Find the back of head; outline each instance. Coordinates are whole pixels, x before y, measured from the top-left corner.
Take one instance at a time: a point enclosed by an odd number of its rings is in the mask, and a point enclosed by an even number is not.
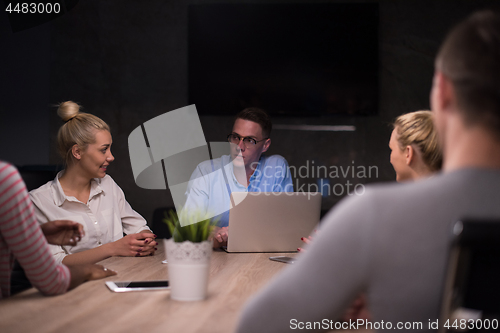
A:
[[[235,119],[242,119],[252,121],[259,124],[261,127],[264,138],[269,138],[271,133],[272,127],[272,123],[270,118],[266,111],[262,109],[254,107],[250,107],[243,110],[236,115]]]
[[[442,152],[439,146],[437,134],[433,122],[433,115],[431,111],[416,111],[399,116],[394,123],[394,127],[398,135],[398,142],[402,151],[408,146],[412,146],[419,151],[426,166],[432,171],[437,171],[441,169],[442,163]]]
[[[441,47],[436,60],[436,69],[442,72],[452,83],[455,90],[457,105],[464,118],[466,124],[483,126],[500,138],[500,14],[490,11],[481,11],[472,15],[452,30]]]
[[[57,138],[58,150],[66,165],[72,164],[72,148],[76,143],[80,148],[84,149],[90,144],[95,142],[95,133],[99,130],[105,130],[110,131],[109,126],[101,119],[91,114],[80,112],[81,106],[74,102],[70,101],[62,102],[58,107],[57,112],[65,123],[61,127],[58,132]]]

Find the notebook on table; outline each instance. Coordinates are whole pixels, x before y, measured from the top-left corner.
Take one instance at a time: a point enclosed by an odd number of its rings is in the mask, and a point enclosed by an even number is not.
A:
[[[303,247],[302,237],[306,237],[316,228],[320,220],[321,200],[321,193],[317,192],[233,192],[231,196],[233,201],[236,205],[229,211],[229,236],[226,252],[296,252],[298,247]]]

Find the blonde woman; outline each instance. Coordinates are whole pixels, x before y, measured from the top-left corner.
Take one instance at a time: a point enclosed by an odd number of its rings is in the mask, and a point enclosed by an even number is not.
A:
[[[389,146],[391,150],[390,161],[396,173],[396,182],[411,181],[430,176],[441,169],[442,163],[442,152],[439,146],[437,135],[433,122],[433,115],[431,111],[424,110],[407,113],[397,117],[393,125],[393,129],[389,143]],[[308,245],[312,239],[312,236],[301,239]],[[298,248],[298,252],[303,252],[304,248]]]
[[[58,295],[74,288],[85,281],[98,279],[116,275],[114,271],[107,269],[100,265],[87,264],[66,266],[61,264],[57,264],[51,253],[47,242],[54,244],[76,244],[82,235],[81,225],[74,222],[58,220],[45,223],[41,229],[34,215],[32,203],[29,199],[26,187],[17,169],[8,163],[0,161],[0,299],[11,296],[12,271],[15,259],[19,262],[30,283],[45,295]]]
[[[144,218],[132,209],[126,200],[123,191],[106,172],[107,168],[114,159],[111,151],[112,139],[109,126],[101,119],[91,114],[80,112],[80,106],[70,100],[60,104],[57,112],[64,122],[59,130],[57,138],[59,152],[65,162],[66,168],[58,174],[54,180],[29,193],[34,206],[37,218],[40,223],[62,219],[76,221],[83,225],[85,235],[76,246],[52,246],[52,250],[57,262],[67,264],[94,263],[112,256],[145,256],[154,254],[157,243]]]
[[[441,169],[442,161],[442,153],[438,144],[438,140],[433,121],[433,115],[431,111],[416,111],[399,116],[395,121],[393,125],[394,128],[389,142],[389,146],[391,150],[390,161],[396,173],[396,179],[398,182],[407,181],[429,176]]]
[[[391,150],[390,161],[396,173],[396,181],[399,182],[411,181],[430,176],[441,169],[442,163],[442,152],[438,144],[437,134],[433,122],[433,115],[431,111],[417,111],[401,115],[395,120],[389,144]],[[361,293],[342,316],[344,321],[362,319],[368,320],[372,317],[367,308],[366,296]],[[312,236],[301,238],[307,245],[313,240]],[[298,252],[304,252],[304,248],[298,248]]]

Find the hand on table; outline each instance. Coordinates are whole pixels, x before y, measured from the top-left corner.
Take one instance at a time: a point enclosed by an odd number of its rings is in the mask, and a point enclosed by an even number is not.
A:
[[[218,227],[214,230],[213,237],[213,246],[214,248],[218,248],[222,246],[226,246],[227,244],[229,230],[228,227]]]
[[[49,244],[60,245],[69,245],[73,246],[77,244],[78,240],[79,242],[84,235],[83,226],[79,223],[67,220],[56,220],[44,223],[40,225],[41,229],[47,240]]]
[[[139,256],[144,256],[148,255],[153,256],[155,252],[157,249],[158,241],[157,243],[156,238],[157,236],[153,234],[153,237],[148,237],[144,239],[144,242],[145,246],[143,252],[142,250]],[[149,230],[144,230],[139,233],[151,233],[151,231]]]
[[[344,321],[355,321],[359,319],[369,320],[371,319],[371,315],[368,309],[366,298],[366,295],[363,293],[357,297],[343,315],[341,319]]]
[[[100,279],[118,274],[114,271],[106,268],[101,265],[91,264],[76,264],[74,265],[66,265],[70,271],[71,278],[70,283],[68,290],[70,290],[87,281]]]
[[[88,264],[87,266],[86,264],[88,271],[88,279],[86,280],[96,280],[115,275],[118,273],[110,269],[106,268],[101,265],[95,264]]]
[[[154,255],[156,248],[157,243],[155,239],[157,237],[149,231],[144,231],[139,233],[126,235],[126,236],[112,243],[114,255],[121,256],[141,256]]]
[[[301,240],[306,244],[310,244],[312,241],[313,240],[313,236],[310,236],[306,237],[302,237]],[[300,252],[304,252],[307,251],[303,248],[298,247],[300,248],[296,249]],[[314,234],[318,233],[317,232],[317,230],[314,230]]]

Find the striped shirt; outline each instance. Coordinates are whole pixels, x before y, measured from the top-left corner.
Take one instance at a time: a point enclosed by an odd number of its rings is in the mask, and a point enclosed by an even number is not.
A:
[[[15,258],[20,263],[32,285],[46,295],[52,295],[61,294],[67,291],[70,281],[70,273],[68,268],[62,264],[58,265],[52,255],[47,242],[39,226],[35,216],[33,207],[24,183],[17,170],[10,164],[0,161],[0,288],[1,292],[0,299],[10,296],[10,282],[11,272]]]

